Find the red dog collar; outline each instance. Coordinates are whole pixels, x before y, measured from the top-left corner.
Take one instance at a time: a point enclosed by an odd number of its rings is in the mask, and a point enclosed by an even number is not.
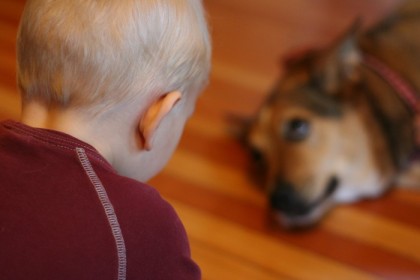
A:
[[[404,79],[396,72],[385,64],[373,56],[368,54],[364,54],[363,59],[363,63],[385,80],[389,85],[393,87],[400,97],[407,105],[411,109],[414,114],[420,114],[419,98],[417,95],[417,91]]]
[[[415,132],[416,148],[412,157],[413,160],[420,160],[420,103],[419,96],[414,88],[403,78],[396,72],[381,61],[375,57],[369,54],[363,54],[363,60],[364,64],[376,73],[390,85],[397,92],[399,96],[406,104],[414,114],[414,123]]]

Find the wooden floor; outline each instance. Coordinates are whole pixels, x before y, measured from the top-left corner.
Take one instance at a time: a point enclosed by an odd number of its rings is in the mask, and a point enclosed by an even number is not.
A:
[[[270,86],[281,73],[279,63],[280,57],[293,48],[325,45],[359,15],[364,16],[369,24],[392,7],[394,0],[205,0],[214,42],[213,70],[210,85],[199,101],[196,113],[187,126],[179,148],[165,170],[150,182],[174,205],[185,225],[190,238],[193,256],[202,268],[203,279],[238,279],[242,280],[299,279],[420,279],[420,194],[404,190],[396,190],[380,200],[363,202],[335,209],[318,227],[306,232],[288,232],[276,226],[268,219],[266,201],[263,193],[248,179],[247,172],[249,163],[247,155],[240,145],[230,136],[226,116],[230,114],[252,115],[265,97]],[[0,0],[0,119],[10,118],[19,119],[19,100],[15,85],[15,58],[14,49],[16,28],[23,5],[23,0]]]

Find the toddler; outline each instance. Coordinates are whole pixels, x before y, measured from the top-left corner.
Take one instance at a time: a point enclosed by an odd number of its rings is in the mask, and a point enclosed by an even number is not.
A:
[[[183,226],[173,208],[151,187],[143,183],[160,171],[176,148],[186,122],[193,112],[197,97],[207,82],[210,66],[210,41],[201,0],[28,0],[23,13],[17,38],[18,84],[22,98],[22,114],[20,122],[6,121],[0,124],[0,274],[3,279],[200,279],[200,270],[191,258],[187,237]]]

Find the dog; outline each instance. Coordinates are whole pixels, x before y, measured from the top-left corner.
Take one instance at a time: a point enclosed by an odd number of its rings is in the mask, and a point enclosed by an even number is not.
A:
[[[414,119],[420,116],[419,94],[420,90],[420,39],[417,35],[420,30],[420,1],[407,1],[396,13],[362,34],[356,23],[327,48],[301,51],[287,57],[284,61],[285,74],[276,84],[265,103],[246,126],[244,134],[245,141],[264,180],[264,184],[272,211],[281,224],[289,228],[300,228],[314,225],[336,204],[354,202],[364,198],[377,198],[386,192],[390,187],[398,184],[420,187],[420,169],[414,158],[420,144],[416,142]]]

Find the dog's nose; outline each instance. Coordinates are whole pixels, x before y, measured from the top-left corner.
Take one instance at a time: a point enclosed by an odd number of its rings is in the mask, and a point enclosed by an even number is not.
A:
[[[273,209],[280,211],[287,215],[292,216],[306,215],[310,211],[310,207],[308,203],[303,199],[299,195],[295,190],[295,188],[289,183],[285,182],[281,182],[277,184],[276,183],[276,187],[270,196],[270,204]]]

